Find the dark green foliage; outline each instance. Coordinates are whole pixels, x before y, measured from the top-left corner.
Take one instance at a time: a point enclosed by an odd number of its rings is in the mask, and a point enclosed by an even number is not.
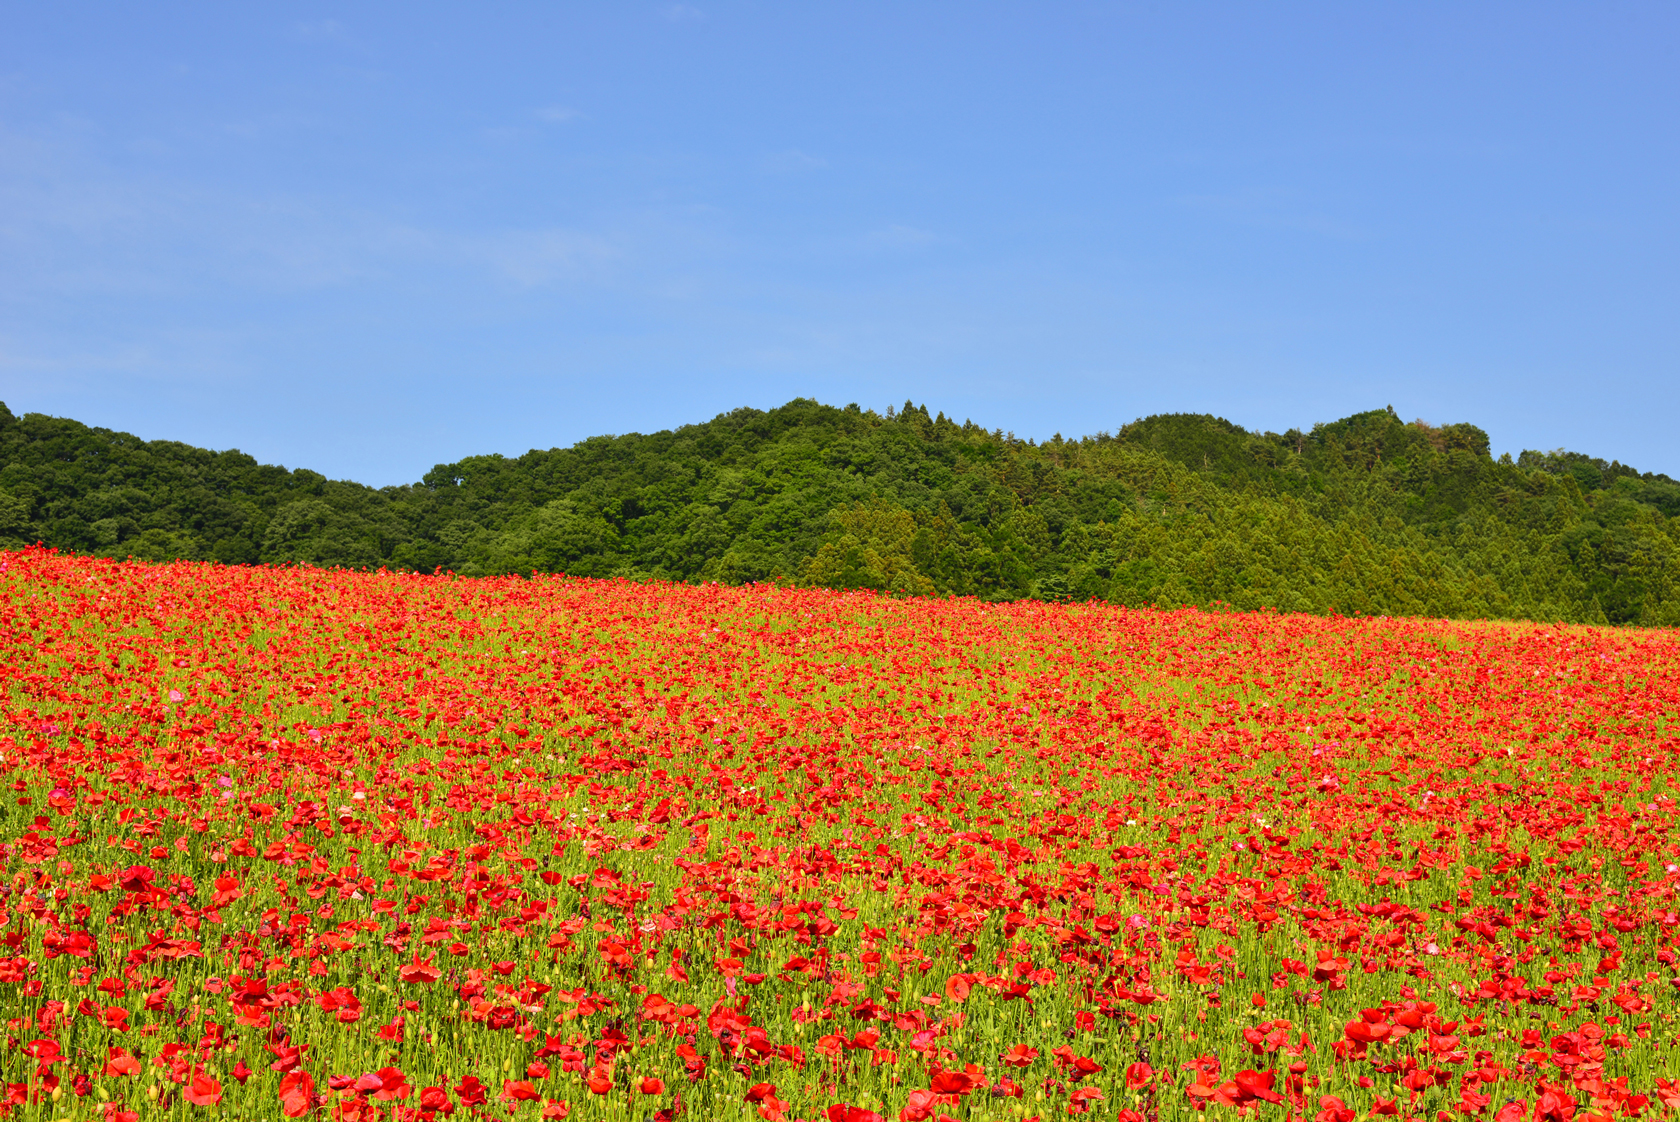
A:
[[[16,418],[0,404],[0,546],[34,543],[111,556],[402,568],[467,573],[541,571],[734,582],[773,580],[900,592],[1172,605],[1193,603],[1317,612],[1438,615],[1677,625],[1680,614],[1680,483],[1563,450],[1492,460],[1486,434],[1474,426],[1404,423],[1390,409],[1362,413],[1303,432],[1253,433],[1220,418],[1184,414],[1144,418],[1112,434],[1035,444],[912,406],[882,414],[797,400],[769,412],[743,409],[670,432],[591,438],[572,447],[440,464],[415,485],[378,490],[171,442],[153,442],[36,414]]]

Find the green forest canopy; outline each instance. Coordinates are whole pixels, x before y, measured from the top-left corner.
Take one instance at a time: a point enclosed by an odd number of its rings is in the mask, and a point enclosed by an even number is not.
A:
[[[480,456],[437,467],[415,484],[377,489],[168,441],[157,441],[0,407],[0,547],[35,544],[106,556],[490,573],[557,571],[577,575],[743,582],[767,580],[925,595],[1100,600],[1132,605],[1213,605],[1324,613],[1516,618],[1670,626],[1680,624],[1680,483],[1563,450],[1491,458],[1487,435],[1475,426],[1406,423],[1387,408],[1284,434],[1251,432],[1211,415],[1149,416],[1112,433],[1035,443],[910,405],[885,413],[798,399],[772,411],[741,409],[669,432],[593,437],[569,448]]]

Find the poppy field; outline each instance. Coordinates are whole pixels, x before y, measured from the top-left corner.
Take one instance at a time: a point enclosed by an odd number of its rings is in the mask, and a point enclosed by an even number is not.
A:
[[[24,1119],[327,1118],[358,1122],[504,1118],[847,1122],[1018,1119],[1608,1119],[1680,1112],[1680,849],[1674,836],[1680,645],[1676,632],[898,598],[823,590],[123,563],[33,550],[0,554],[0,1019],[0,1113]]]

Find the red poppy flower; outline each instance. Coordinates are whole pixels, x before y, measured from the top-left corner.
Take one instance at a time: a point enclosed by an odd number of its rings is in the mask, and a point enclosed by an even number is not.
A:
[[[1040,1054],[1039,1050],[1022,1043],[1015,1043],[1001,1056],[1001,1062],[1008,1067],[1023,1068],[1030,1065]]]
[[[449,1116],[454,1111],[454,1105],[445,1088],[438,1086],[430,1086],[421,1090],[419,1098],[419,1107],[423,1111]]]
[[[511,1103],[522,1101],[528,1101],[540,1097],[534,1086],[530,1081],[505,1079],[502,1091],[499,1097],[502,1101]]]
[[[433,958],[428,958],[423,961],[416,954],[413,961],[400,967],[399,976],[403,981],[412,984],[429,984],[435,982],[441,977],[441,973],[433,964]]]
[[[455,1090],[463,1105],[470,1106],[482,1105],[486,1100],[489,1089],[475,1077],[469,1075],[463,1077],[460,1083],[456,1086]]]
[[[222,1095],[221,1083],[203,1072],[193,1075],[182,1096],[190,1103],[197,1106],[211,1106],[221,1101]]]
[[[824,1118],[829,1122],[885,1122],[882,1115],[874,1111],[845,1104],[833,1104],[825,1111]]]
[[[973,1088],[974,1080],[971,1075],[961,1072],[945,1071],[939,1073],[932,1078],[930,1085],[935,1092],[942,1094],[965,1094]]]
[[[55,1064],[62,1059],[60,1046],[56,1040],[48,1039],[38,1039],[27,1045],[23,1051],[41,1064]]]
[[[282,1076],[279,1086],[279,1092],[283,1114],[288,1117],[299,1117],[313,1108],[315,1086],[313,1078],[307,1072],[291,1071]]]
[[[372,1098],[382,1101],[399,1101],[407,1098],[412,1092],[412,1087],[406,1082],[406,1078],[399,1068],[387,1066],[379,1070],[376,1074],[379,1084],[373,1091]]]

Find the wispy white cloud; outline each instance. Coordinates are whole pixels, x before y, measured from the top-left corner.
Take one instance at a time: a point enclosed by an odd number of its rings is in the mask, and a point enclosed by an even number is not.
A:
[[[1266,188],[1250,188],[1228,192],[1181,195],[1172,201],[1177,205],[1247,226],[1298,231],[1339,240],[1354,241],[1370,238],[1372,232],[1366,227],[1325,213],[1311,202],[1292,193]]]
[[[552,123],[562,123],[580,119],[585,116],[581,111],[569,106],[555,104],[536,110],[535,115],[539,120]]]
[[[761,170],[777,174],[795,174],[813,171],[828,167],[827,160],[796,149],[788,149],[765,157],[760,162]]]
[[[670,3],[661,7],[660,12],[668,20],[674,22],[696,22],[705,18],[704,13],[692,5],[684,3]]]
[[[599,274],[602,268],[626,256],[623,249],[608,238],[576,230],[549,228],[545,229],[510,230],[488,235],[436,239],[441,248],[486,266],[498,277],[522,287],[531,288],[558,282],[584,280]]]
[[[295,39],[306,41],[346,42],[350,39],[347,30],[338,20],[328,19],[295,22],[290,31]]]
[[[933,232],[901,224],[894,224],[870,232],[865,239],[866,243],[873,248],[884,249],[904,249],[925,247],[936,241],[937,237]]]
[[[485,231],[412,221],[338,200],[278,192],[214,191],[161,176],[121,173],[88,156],[76,142],[0,129],[0,261],[0,301],[121,293],[162,297],[226,286],[273,292],[302,292],[391,279],[418,266],[476,272],[481,278],[526,287],[585,280],[626,255],[624,237],[555,225]]]

